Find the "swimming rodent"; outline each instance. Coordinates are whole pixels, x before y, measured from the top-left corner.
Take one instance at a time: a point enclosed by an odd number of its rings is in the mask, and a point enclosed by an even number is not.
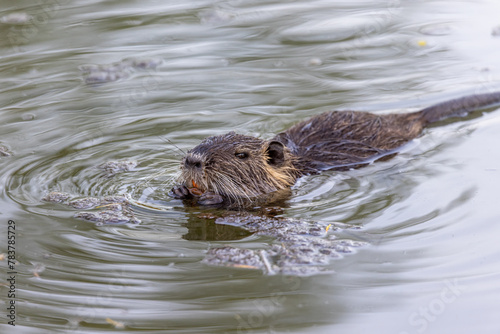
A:
[[[237,203],[243,199],[253,199],[266,194],[291,187],[299,177],[329,169],[344,170],[360,167],[374,161],[390,157],[396,154],[399,147],[418,136],[427,125],[449,117],[461,116],[480,108],[500,103],[500,92],[485,94],[473,95],[437,104],[419,111],[410,113],[378,115],[366,112],[344,111],[334,111],[321,114],[299,123],[268,141],[232,132],[222,135],[206,138],[197,146],[187,152],[181,163],[180,184],[171,189],[169,195],[179,199],[196,198],[198,204],[205,205],[220,204],[226,202]]]

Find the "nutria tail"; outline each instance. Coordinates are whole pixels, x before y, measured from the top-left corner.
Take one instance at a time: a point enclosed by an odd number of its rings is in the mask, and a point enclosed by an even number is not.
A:
[[[463,116],[475,110],[497,104],[500,104],[500,92],[495,92],[493,93],[481,94],[468,96],[444,102],[428,107],[420,111],[424,120],[425,120],[427,124],[439,121],[449,117],[459,116]]]

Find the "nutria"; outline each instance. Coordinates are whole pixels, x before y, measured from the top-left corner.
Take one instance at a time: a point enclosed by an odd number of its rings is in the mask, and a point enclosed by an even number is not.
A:
[[[171,190],[169,195],[175,198],[183,199],[195,197],[198,203],[204,205],[219,204],[225,202],[237,203],[242,199],[251,199],[292,186],[299,177],[328,169],[344,170],[364,166],[373,161],[390,157],[396,154],[399,147],[418,136],[427,125],[449,117],[462,116],[474,110],[500,102],[500,92],[469,96],[437,104],[419,111],[410,113],[378,115],[366,112],[340,111],[326,112],[299,123],[268,141],[232,132],[222,135],[206,138],[197,146],[187,152],[181,163],[180,183]]]

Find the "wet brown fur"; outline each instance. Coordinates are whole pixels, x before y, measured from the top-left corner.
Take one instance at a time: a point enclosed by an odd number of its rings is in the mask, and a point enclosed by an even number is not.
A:
[[[422,131],[426,123],[421,113],[395,114],[379,115],[350,111],[335,111],[322,114],[305,121],[299,123],[288,130],[276,136],[274,140],[280,141],[289,148],[291,153],[298,158],[294,165],[303,174],[311,173],[326,169],[348,169],[367,162],[371,158],[380,157],[389,154],[395,149],[418,136]]]
[[[372,161],[397,154],[396,149],[420,135],[426,125],[448,117],[457,116],[482,107],[500,102],[500,92],[488,94],[475,95],[441,103],[414,113],[377,115],[370,113],[347,111],[336,111],[324,113],[299,123],[268,141],[231,132],[227,134],[207,138],[187,153],[182,162],[180,182],[189,188],[195,185],[203,192],[211,192],[236,201],[242,198],[251,198],[290,187],[302,175],[314,173],[327,169],[348,169],[364,165]]]

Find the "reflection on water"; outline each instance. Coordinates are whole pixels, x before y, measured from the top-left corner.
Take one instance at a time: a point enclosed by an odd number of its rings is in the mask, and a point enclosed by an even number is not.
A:
[[[185,2],[163,1],[59,1],[29,2],[0,2],[0,130],[0,172],[1,253],[6,254],[7,220],[16,221],[16,332],[29,333],[126,331],[188,333],[330,333],[334,331],[345,333],[498,332],[498,226],[498,151],[493,144],[498,140],[499,112],[478,113],[462,121],[445,122],[429,129],[394,158],[358,170],[305,177],[297,183],[280,216],[323,225],[336,221],[357,228],[329,231],[338,240],[358,240],[365,245],[324,265],[329,272],[310,276],[264,275],[262,271],[243,267],[213,267],[203,261],[211,249],[225,246],[260,252],[282,244],[276,238],[236,226],[217,224],[208,218],[215,210],[189,206],[165,196],[175,180],[181,153],[196,145],[204,137],[232,131],[268,138],[311,115],[336,108],[375,111],[408,111],[465,94],[490,90],[498,79],[498,38],[491,35],[498,22],[499,5],[495,0],[422,2],[382,1],[193,1]],[[76,198],[127,195],[139,202],[166,210],[132,209],[140,224],[102,225],[73,218],[78,209],[41,199],[52,191],[65,192]],[[134,161],[137,166],[112,175],[98,167],[111,161]],[[0,285],[1,300],[8,300],[5,278]],[[13,332],[3,316],[0,332]]]
[[[192,217],[185,226],[189,231],[181,237],[187,240],[218,241],[231,240],[239,240],[249,236],[249,235],[253,234],[247,230],[229,225],[217,224],[211,219],[207,219]]]

